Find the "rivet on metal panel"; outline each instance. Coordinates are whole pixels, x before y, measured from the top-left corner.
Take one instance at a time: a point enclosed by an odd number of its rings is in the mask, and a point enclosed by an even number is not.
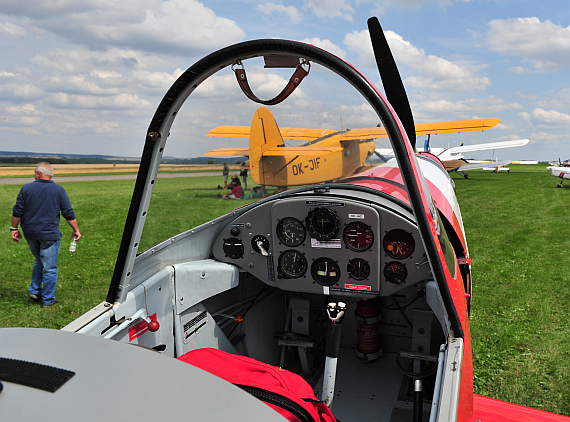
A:
[[[148,139],[154,142],[160,137],[160,134],[157,132],[149,132],[147,135]]]

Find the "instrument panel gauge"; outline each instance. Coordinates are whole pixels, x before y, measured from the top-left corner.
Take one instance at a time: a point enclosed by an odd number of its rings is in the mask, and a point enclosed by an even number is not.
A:
[[[226,256],[232,259],[238,259],[242,257],[244,253],[244,247],[243,243],[240,239],[234,238],[224,239],[223,246],[223,250]]]
[[[304,254],[296,250],[287,250],[282,253],[279,257],[278,264],[278,268],[281,274],[287,278],[300,278],[307,272],[308,264]]]
[[[293,217],[285,217],[278,222],[276,229],[276,233],[278,238],[281,243],[287,246],[291,247],[295,247],[301,245],[305,241],[306,233],[305,229],[301,221]]]
[[[372,228],[364,222],[355,221],[348,224],[343,231],[343,238],[347,247],[353,251],[360,252],[370,249],[374,242],[374,234]]]
[[[408,273],[405,265],[400,262],[393,261],[388,263],[387,263],[384,269],[384,275],[387,281],[396,284],[400,284],[406,280]]]
[[[387,233],[384,238],[383,244],[385,252],[391,257],[397,259],[403,259],[409,257],[413,252],[415,248],[415,242],[413,236],[408,232],[401,229],[394,229]]]
[[[339,220],[335,211],[322,207],[317,207],[309,212],[306,218],[306,227],[311,236],[321,241],[329,240],[336,236],[340,228]]]
[[[325,286],[331,286],[335,284],[339,281],[341,273],[337,262],[332,259],[326,257],[322,257],[315,260],[311,266],[311,274],[314,280],[319,284]]]
[[[355,258],[350,260],[347,266],[347,272],[350,277],[356,280],[363,280],[368,278],[371,271],[370,266],[368,262],[360,258]]]

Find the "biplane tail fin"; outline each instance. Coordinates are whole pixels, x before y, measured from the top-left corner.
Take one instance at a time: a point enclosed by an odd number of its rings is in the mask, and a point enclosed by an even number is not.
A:
[[[264,172],[262,159],[266,151],[285,146],[281,133],[273,115],[266,107],[260,107],[255,111],[251,124],[249,146],[249,155],[251,176],[254,181],[258,180],[260,181],[264,180],[263,174]]]

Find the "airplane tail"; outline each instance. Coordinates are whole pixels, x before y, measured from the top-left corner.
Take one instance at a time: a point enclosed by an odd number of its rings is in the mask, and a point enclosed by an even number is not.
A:
[[[284,147],[283,139],[278,126],[271,112],[265,107],[260,107],[255,112],[252,120],[250,133],[249,146],[249,156],[251,176],[254,182],[263,185],[268,184],[264,175],[263,156],[266,151],[279,147]]]

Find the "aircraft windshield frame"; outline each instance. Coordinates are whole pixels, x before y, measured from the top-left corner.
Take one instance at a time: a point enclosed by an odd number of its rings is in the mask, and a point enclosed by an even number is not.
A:
[[[372,108],[383,124],[394,151],[410,201],[426,246],[435,277],[442,291],[448,310],[453,310],[452,302],[445,286],[445,277],[434,235],[437,228],[437,219],[429,191],[420,170],[412,147],[399,120],[394,111],[374,85],[348,63],[324,50],[308,44],[287,40],[263,39],[240,43],[221,49],[201,59],[182,74],[167,92],[157,109],[148,128],[137,179],[107,299],[111,303],[124,301],[130,287],[130,278],[135,261],[154,185],[168,136],[174,120],[185,101],[203,82],[221,70],[244,60],[262,56],[281,55],[299,57],[322,66],[334,72],[355,88]],[[463,334],[457,318],[452,315],[452,326],[457,337]]]

